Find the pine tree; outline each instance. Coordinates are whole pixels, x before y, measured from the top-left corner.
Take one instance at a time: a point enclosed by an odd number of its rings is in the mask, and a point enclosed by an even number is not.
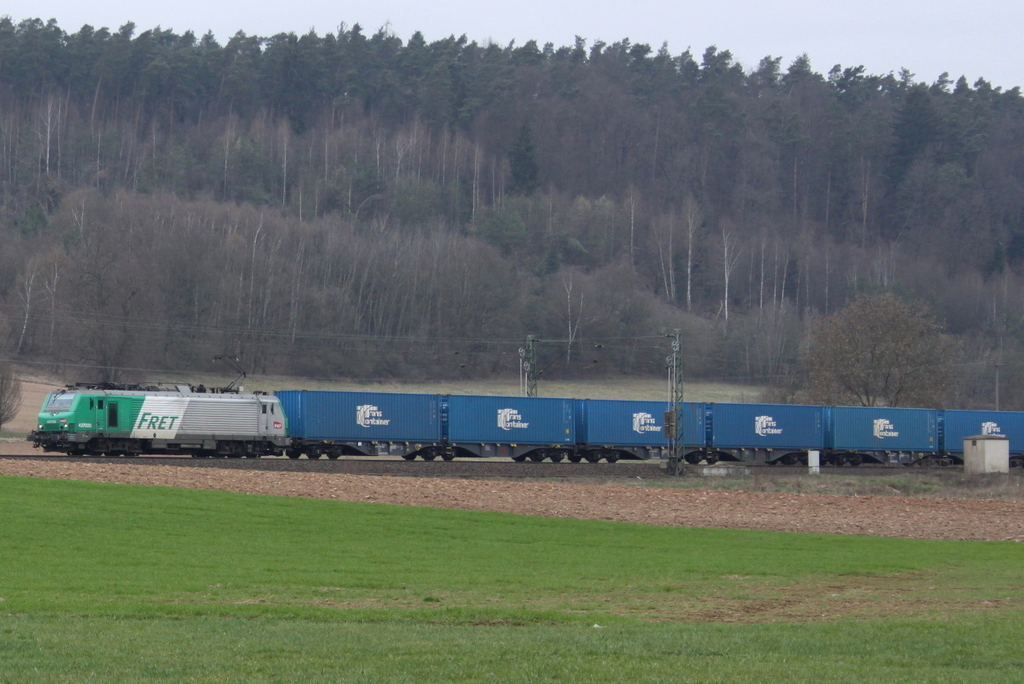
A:
[[[528,195],[537,190],[540,184],[538,179],[539,169],[536,159],[531,130],[529,123],[524,120],[516,140],[508,152],[511,174],[511,191],[516,194]]]

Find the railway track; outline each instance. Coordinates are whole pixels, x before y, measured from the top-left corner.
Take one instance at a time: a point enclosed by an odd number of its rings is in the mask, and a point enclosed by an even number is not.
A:
[[[380,458],[343,457],[336,460],[320,459],[316,460],[279,458],[205,458],[154,456],[122,457],[77,457],[26,453],[19,455],[0,456],[4,459],[78,463],[130,463],[142,465],[163,465],[179,467],[255,470],[275,472],[311,472],[418,477],[580,480],[584,479],[617,480],[668,478],[672,477],[660,461],[620,461],[616,463],[552,463],[514,462],[507,459],[458,459],[451,461],[407,461],[396,458]],[[685,465],[681,469],[680,476],[743,477],[755,474],[777,476],[809,475],[807,466],[774,466],[720,463],[712,466]],[[857,467],[843,466],[823,466],[820,473],[865,476],[880,476],[911,472],[962,472],[962,467],[934,467],[910,468],[895,466],[862,465]]]

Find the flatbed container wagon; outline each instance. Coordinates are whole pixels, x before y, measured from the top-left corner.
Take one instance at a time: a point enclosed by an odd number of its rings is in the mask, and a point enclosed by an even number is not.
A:
[[[826,407],[826,451],[822,459],[822,464],[841,465],[845,463],[858,466],[861,462],[872,462],[885,464],[910,464],[934,457],[939,451],[938,428],[938,411],[929,409],[874,407]]]
[[[396,455],[411,461],[418,456],[433,461],[438,455],[450,461],[452,453],[443,442],[441,412],[442,397],[435,394],[404,394],[400,393],[289,390],[275,392],[289,418],[289,433],[293,442],[287,453],[292,459],[304,454],[312,460],[325,456],[334,459],[342,455]]]
[[[996,435],[1008,437],[1011,463],[1018,467],[1024,459],[1024,412],[993,411],[981,410],[944,410],[939,413],[942,453],[956,462],[963,462],[963,442],[965,438],[981,435]]]
[[[669,458],[668,439],[665,433],[665,415],[669,406],[668,402],[620,400],[588,400],[579,400],[579,456],[593,463],[603,459],[614,462],[620,458],[628,458],[645,460]],[[706,441],[703,403],[688,402],[683,405],[682,416],[682,440],[686,454],[703,451]]]
[[[787,465],[806,464],[808,451],[825,449],[825,439],[823,410],[821,406],[715,403],[707,405],[709,432],[707,462],[725,460]]]
[[[576,445],[577,401],[573,399],[528,397],[453,395],[444,398],[443,414],[446,418],[445,423],[447,442],[456,455],[483,457],[510,457],[516,461],[549,459],[556,462],[566,459],[579,461],[579,454]]]

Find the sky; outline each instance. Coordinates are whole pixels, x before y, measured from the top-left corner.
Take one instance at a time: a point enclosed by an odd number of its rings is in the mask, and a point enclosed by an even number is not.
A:
[[[477,0],[351,0],[342,3],[323,0],[179,0],[159,3],[145,0],[6,0],[0,10],[16,22],[26,18],[56,19],[61,28],[70,33],[85,25],[115,29],[132,20],[140,31],[158,26],[180,33],[190,30],[200,35],[210,30],[222,44],[239,30],[251,35],[268,36],[283,32],[324,34],[358,22],[369,35],[385,25],[404,42],[417,30],[429,41],[460,34],[479,43],[522,44],[531,39],[560,46],[573,44],[575,36],[610,43],[624,39],[658,48],[664,43],[674,56],[688,49],[698,58],[710,44],[728,51],[750,71],[766,56],[781,57],[783,68],[806,52],[815,71],[826,74],[836,63],[846,67],[862,65],[872,74],[898,73],[904,67],[915,75],[915,80],[932,83],[945,71],[955,81],[963,74],[972,85],[980,77],[1005,89],[1024,85],[1024,3],[1019,0],[868,0],[837,2],[826,0],[720,0],[716,2],[685,0],[521,0],[496,4]]]

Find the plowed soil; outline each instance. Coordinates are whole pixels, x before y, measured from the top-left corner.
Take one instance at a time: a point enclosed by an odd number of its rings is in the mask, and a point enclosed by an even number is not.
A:
[[[355,502],[433,507],[555,517],[617,521],[657,525],[865,535],[923,539],[1009,541],[1024,542],[1024,502],[890,496],[853,497],[832,495],[690,489],[621,485],[399,477],[209,468],[187,468],[136,463],[74,463],[39,460],[11,460],[0,457],[0,475],[83,480],[128,484],[230,491],[258,495],[295,496]]]

